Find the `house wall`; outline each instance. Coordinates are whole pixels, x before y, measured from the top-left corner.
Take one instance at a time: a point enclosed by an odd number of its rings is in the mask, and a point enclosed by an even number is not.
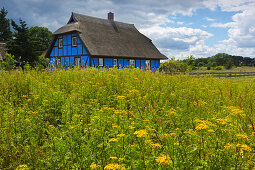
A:
[[[83,66],[81,67],[88,66],[99,67],[99,58],[103,58],[103,67],[113,67],[114,65],[114,59],[117,59],[117,66],[122,68],[123,67],[128,67],[130,64],[130,60],[135,60],[135,66],[133,67],[145,68],[146,66],[146,60],[148,59],[130,59],[126,58],[94,57],[90,57],[88,53],[82,43],[77,34],[68,34],[64,35],[58,36],[50,54],[50,67],[56,66],[57,63],[64,67],[75,66],[77,58],[78,60],[79,58],[79,66]],[[152,71],[157,71],[160,63],[160,60],[157,59],[153,60],[154,59],[150,60],[150,67]],[[72,46],[72,37],[73,37],[76,36],[77,38],[77,46]],[[63,39],[63,47],[59,49],[59,39]]]

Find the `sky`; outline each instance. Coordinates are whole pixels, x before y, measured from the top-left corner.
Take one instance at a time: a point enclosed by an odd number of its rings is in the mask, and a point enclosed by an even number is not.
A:
[[[255,0],[0,0],[0,7],[4,7],[8,12],[7,18],[17,21],[21,18],[30,26],[39,26],[46,27],[53,32],[60,27],[66,24],[71,16],[71,12],[107,19],[107,12],[114,12],[114,20],[134,24],[139,31],[151,39],[155,46],[164,54],[169,58],[184,59],[191,55],[196,58],[209,57],[219,53],[227,53],[231,55],[236,55],[255,58]]]

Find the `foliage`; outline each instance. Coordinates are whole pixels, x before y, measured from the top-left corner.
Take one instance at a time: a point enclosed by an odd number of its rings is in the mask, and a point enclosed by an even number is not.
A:
[[[19,62],[22,67],[28,62],[31,66],[35,66],[39,59],[39,56],[47,49],[48,45],[49,45],[51,32],[46,28],[40,27],[32,27],[29,29],[24,21],[20,19],[19,21],[19,25],[17,24],[12,20],[12,26],[14,30],[13,38],[8,42],[7,46],[10,53],[14,55],[16,60]]]
[[[181,75],[173,76],[136,69],[112,69],[106,70],[88,69],[80,70],[76,68],[72,70],[55,70],[51,72],[37,72],[32,70],[24,72],[17,70],[10,73],[0,72],[0,136],[0,167],[4,169],[90,169],[94,168],[101,169],[190,169],[251,169],[255,167],[254,154],[255,148],[254,123],[255,83],[253,79],[220,79],[209,77],[195,77],[188,75]]]
[[[12,54],[6,53],[5,56],[5,60],[0,63],[1,65],[1,69],[10,70],[14,68],[15,68],[15,62],[16,62],[14,58],[14,56],[10,55]]]
[[[42,55],[38,57],[38,59],[37,66],[38,66],[42,68],[47,68],[49,65],[49,59],[47,58],[44,57],[46,56]]]
[[[181,61],[176,61],[173,59],[171,59],[171,60],[160,64],[159,70],[165,72],[185,72],[189,70],[190,70],[190,66],[188,66],[188,64]]]
[[[195,70],[196,69],[195,64],[195,59],[192,55],[190,56],[186,59],[183,60],[183,62],[187,63],[188,66],[193,70]]]
[[[226,69],[231,69],[233,67],[233,63],[232,60],[229,59],[224,66]]]
[[[10,29],[10,20],[6,18],[6,17],[8,13],[8,11],[3,7],[0,11],[0,42],[4,42],[8,41],[11,37],[12,33]]]

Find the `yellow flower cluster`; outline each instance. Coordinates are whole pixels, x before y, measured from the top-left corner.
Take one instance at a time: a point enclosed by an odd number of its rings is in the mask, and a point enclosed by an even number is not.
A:
[[[177,116],[178,115],[175,109],[171,108],[171,109],[167,111],[167,115],[165,116],[169,116],[173,115]]]
[[[150,145],[154,148],[162,148],[162,145],[158,143],[153,143]]]
[[[208,121],[196,119],[196,120],[193,121],[197,123],[198,123],[195,128],[197,130],[205,130],[209,128],[209,126],[217,126],[212,123]]]
[[[135,131],[134,134],[135,135],[138,137],[146,137],[148,133],[147,132],[146,130],[138,130],[140,131]]]
[[[243,134],[236,134],[236,137],[239,139],[247,139],[249,137],[247,135]]]
[[[95,169],[101,167],[101,166],[96,164],[93,162],[90,166],[91,169]]]
[[[164,165],[168,165],[172,163],[172,162],[169,156],[165,155],[161,156],[156,157],[156,160],[159,164]]]
[[[192,135],[196,134],[196,132],[192,129],[187,129],[184,133]]]
[[[230,122],[232,122],[227,118],[223,119],[215,119],[216,122],[222,125],[224,125]]]
[[[124,170],[125,168],[124,169],[123,165],[121,165],[114,163],[116,164],[109,164],[104,167],[105,170],[115,170],[120,169]]]
[[[226,149],[234,149],[238,148],[245,151],[251,151],[251,148],[245,144],[238,144],[236,145],[228,143],[228,144],[223,147]]]
[[[166,133],[162,136],[167,137],[177,136],[176,135],[176,133],[168,133],[170,134]]]
[[[112,138],[108,141],[111,142],[117,142],[119,140],[116,138]]]

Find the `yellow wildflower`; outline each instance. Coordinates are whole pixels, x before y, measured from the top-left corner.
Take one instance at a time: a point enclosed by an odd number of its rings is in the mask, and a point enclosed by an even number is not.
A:
[[[93,162],[90,166],[91,169],[95,169],[101,166],[94,163]]]
[[[156,161],[160,164],[164,165],[168,165],[172,163],[172,161],[171,161],[169,156],[165,155],[157,157],[156,156]]]
[[[150,145],[154,148],[162,148],[162,145],[158,143],[154,143]]]
[[[168,133],[170,134],[166,133],[162,135],[165,137],[169,137],[176,136],[176,133]]]
[[[235,147],[233,144],[227,143],[228,144],[223,147],[226,149],[234,149]]]
[[[55,128],[54,125],[49,125],[48,128],[50,129],[54,129]]]
[[[125,96],[117,96],[118,101],[119,100],[121,100],[125,99]]]
[[[251,148],[245,144],[238,144],[235,146],[243,150],[247,151],[251,151]]]
[[[117,142],[119,140],[115,138],[112,138],[108,141],[111,142]]]
[[[109,164],[104,167],[105,170],[114,170],[122,168],[121,167],[121,165],[117,164]]]
[[[120,137],[124,137],[126,135],[124,134],[119,134],[116,136]]]
[[[132,126],[129,126],[129,129],[134,129],[136,127]]]
[[[209,129],[208,132],[212,133],[216,132],[212,129]]]
[[[247,135],[241,134],[236,134],[236,137],[239,139],[247,139],[249,137]]]
[[[31,100],[32,99],[28,99],[27,102],[30,102]]]
[[[209,128],[209,126],[205,124],[198,124],[195,129],[198,130],[205,130]]]
[[[118,159],[118,157],[110,157],[110,159]]]
[[[138,130],[140,131],[135,131],[134,134],[138,137],[146,137],[147,135],[148,134],[146,130]]]
[[[188,129],[183,133],[191,134],[189,135],[194,135],[196,132],[192,129]]]
[[[29,170],[28,166],[24,164],[25,165],[20,165],[14,170]]]
[[[222,125],[224,125],[230,122],[232,122],[227,118],[223,119],[215,119],[216,122]]]

